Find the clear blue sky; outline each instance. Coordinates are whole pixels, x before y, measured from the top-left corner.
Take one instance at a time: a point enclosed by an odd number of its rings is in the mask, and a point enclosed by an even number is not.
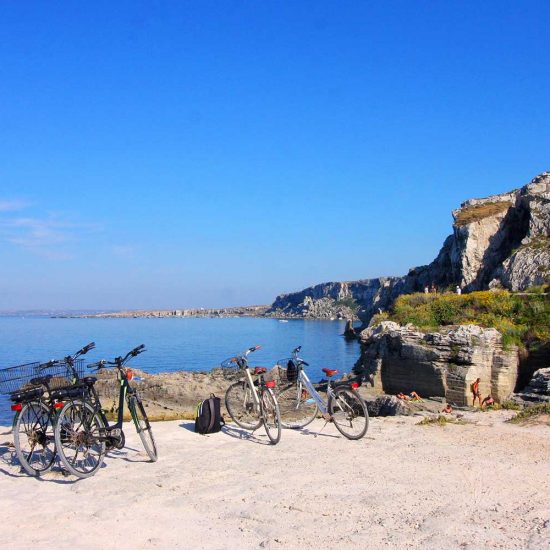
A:
[[[468,198],[503,192],[519,186],[550,167],[550,46],[548,40],[550,2],[278,1],[161,1],[27,2],[3,0],[0,9],[0,308],[132,308],[216,306],[272,302],[274,295],[320,282],[402,274],[410,267],[430,262],[451,230],[451,210]]]

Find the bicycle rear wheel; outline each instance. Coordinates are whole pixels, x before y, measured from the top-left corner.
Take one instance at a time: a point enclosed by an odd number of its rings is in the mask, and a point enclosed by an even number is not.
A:
[[[280,441],[281,433],[281,423],[279,405],[271,389],[265,388],[261,396],[262,421],[267,434],[272,444],[276,444]]]
[[[318,411],[318,407],[316,402],[306,389],[300,384],[294,384],[284,388],[281,392],[277,394],[277,399],[279,406],[281,418],[281,423],[283,428],[298,429],[303,428],[308,425],[316,418]]]
[[[253,431],[259,428],[262,422],[258,415],[254,400],[253,390],[245,379],[230,385],[225,394],[225,402],[226,408],[230,416],[235,423],[242,428]]]
[[[55,429],[55,438],[58,455],[64,467],[72,474],[80,478],[87,478],[93,476],[103,464],[106,451],[106,427],[101,417],[91,404],[85,401],[76,400],[67,402],[60,412]]]
[[[150,424],[141,399],[136,395],[132,395],[128,400],[128,406],[136,427],[137,432],[149,457],[152,462],[156,462],[158,458],[158,455],[155,441]]]
[[[328,411],[333,422],[342,435],[349,439],[354,440],[362,438],[367,431],[369,420],[368,413],[365,402],[355,390],[348,386],[342,386],[333,390],[334,394],[329,397],[328,406]]]
[[[24,404],[22,410],[18,413],[13,432],[16,454],[23,469],[31,476],[39,476],[49,470],[53,465],[56,455],[53,419],[54,414],[47,405],[40,401],[32,401]]]

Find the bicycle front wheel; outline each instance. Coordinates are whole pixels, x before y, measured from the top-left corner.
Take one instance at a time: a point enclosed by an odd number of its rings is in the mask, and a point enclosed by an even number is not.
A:
[[[368,413],[365,402],[355,390],[347,385],[333,390],[333,395],[329,396],[328,407],[328,411],[333,422],[342,435],[349,439],[354,440],[362,438],[367,432],[369,420]]]
[[[157,462],[158,456],[155,440],[152,431],[145,409],[141,400],[137,395],[132,395],[128,401],[128,406],[136,427],[137,432],[149,457],[152,462]]]
[[[91,404],[85,401],[77,400],[65,403],[57,419],[55,430],[55,438],[58,455],[63,465],[68,472],[80,478],[87,478],[93,476],[103,464],[106,451],[106,427],[101,417]]]
[[[254,400],[253,390],[246,380],[233,383],[227,390],[225,396],[225,406],[230,416],[235,423],[242,428],[253,431],[260,427],[262,421],[259,417],[257,409]]]
[[[39,476],[49,470],[53,465],[56,455],[56,451],[53,421],[53,413],[47,405],[40,401],[32,401],[25,404],[17,416],[13,431],[15,451],[21,466],[30,476]]]
[[[276,444],[280,441],[281,433],[281,423],[279,405],[271,389],[267,388],[263,392],[261,398],[262,420],[267,434],[272,444]]]
[[[316,402],[306,389],[300,384],[293,384],[283,389],[277,396],[281,418],[281,423],[284,428],[297,429],[303,428],[308,425],[316,418],[318,411],[318,407]]]

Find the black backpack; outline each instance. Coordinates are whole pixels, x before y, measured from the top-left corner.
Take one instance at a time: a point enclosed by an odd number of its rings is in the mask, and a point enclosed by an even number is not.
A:
[[[213,433],[219,432],[222,426],[225,422],[221,414],[221,400],[212,393],[209,398],[198,403],[195,424],[195,432],[203,435]]]

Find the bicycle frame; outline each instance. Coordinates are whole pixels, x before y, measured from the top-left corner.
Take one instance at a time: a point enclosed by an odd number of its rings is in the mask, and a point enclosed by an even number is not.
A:
[[[328,399],[334,395],[330,381],[328,382],[327,393],[327,401],[325,401],[321,395],[317,391],[314,387],[309,378],[301,366],[300,366],[298,375],[297,384],[297,388],[298,396],[302,391],[302,384],[306,388],[310,395],[316,402],[318,407],[322,414],[328,414]]]

